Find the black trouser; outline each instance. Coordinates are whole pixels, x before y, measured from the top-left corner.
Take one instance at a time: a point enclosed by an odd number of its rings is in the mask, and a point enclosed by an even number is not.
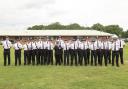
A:
[[[119,66],[119,61],[118,63],[119,57],[119,51],[112,51],[112,66],[114,66],[114,61],[116,56],[116,66]]]
[[[8,65],[10,65],[10,49],[4,49],[4,54],[3,52],[4,56],[4,66],[6,66],[7,58],[8,56]]]
[[[83,65],[81,64],[82,60],[82,54],[83,54],[81,49],[77,49],[77,54],[75,54],[79,56],[77,57],[78,59],[78,64]]]
[[[104,61],[106,67],[107,65],[107,61],[108,63],[107,56],[107,50],[103,49],[101,49],[101,57],[100,64],[102,67],[102,62],[104,58]]]
[[[79,64],[82,65],[83,65],[83,50],[81,48],[78,52],[80,53],[78,53],[79,59]]]
[[[39,65],[40,63],[40,58],[39,53],[39,49],[35,49],[35,53],[36,61],[36,65]]]
[[[38,59],[38,64],[41,64],[41,54],[42,56],[41,52],[42,54],[41,49],[38,49],[37,55]]]
[[[49,64],[53,65],[53,50],[48,50],[48,58],[47,63],[49,66]]]
[[[109,65],[111,62],[111,50],[107,50],[107,58]]]
[[[25,66],[28,62],[28,50],[24,50],[24,64]]]
[[[58,65],[61,65],[61,54],[56,54],[55,52],[55,57],[56,63],[54,64]]]
[[[73,61],[75,58],[75,64],[77,67],[77,49],[73,50],[75,49],[71,49],[71,67],[73,65]]]
[[[91,50],[91,65],[93,65],[93,60],[95,63],[95,67],[97,64],[97,54],[96,50]]]
[[[63,50],[61,56],[60,54],[61,58],[61,63],[63,63]]]
[[[30,65],[32,60],[32,54],[33,56],[32,51],[33,50],[28,50],[28,65]]]
[[[87,58],[87,50],[83,50],[83,53],[84,65],[87,65],[87,61],[88,63]]]
[[[69,50],[64,50],[64,65],[69,65]]]
[[[21,50],[15,50],[15,66],[17,66],[17,60],[19,63],[20,66],[21,64]]]
[[[97,50],[97,54],[98,64],[102,63],[100,62],[101,60],[101,49],[97,49],[96,52]]]
[[[41,65],[44,65],[44,51],[46,50],[42,49],[40,50],[41,52],[40,51],[41,55],[40,53],[41,56]]]
[[[120,60],[121,64],[124,64],[123,57],[123,48],[120,48],[119,52]]]
[[[45,66],[48,62],[47,63],[48,59],[48,49],[44,49],[44,64]]]
[[[38,50],[34,49],[32,51],[32,65],[35,65],[35,62],[37,51]],[[38,59],[37,62],[38,64]]]
[[[87,49],[87,64],[91,63],[90,62],[90,49]]]

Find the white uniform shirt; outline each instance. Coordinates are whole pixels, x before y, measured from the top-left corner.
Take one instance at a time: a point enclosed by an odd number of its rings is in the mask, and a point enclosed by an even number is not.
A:
[[[18,42],[19,43],[15,43],[13,46],[15,50],[23,49],[22,48],[22,44]]]
[[[83,50],[85,49],[85,45],[82,41],[79,45],[79,47],[82,51]]]
[[[28,50],[27,44],[24,44],[23,47],[24,50]]]
[[[101,42],[100,47],[100,49],[106,49],[106,42]]]
[[[37,42],[32,42],[32,50],[37,49],[38,49],[37,44],[38,46]]]
[[[73,41],[71,44],[70,42],[70,49],[75,49],[75,45]]]
[[[53,50],[54,47],[53,44],[54,43],[48,42],[47,46],[48,48],[48,50]]]
[[[56,42],[59,42],[59,46],[60,44],[63,49],[64,43],[65,42],[61,39],[58,39]],[[56,44],[57,43],[55,43],[55,44]]]
[[[119,42],[120,48],[123,48],[125,44],[126,43],[122,40],[118,40]]]
[[[68,43],[64,43],[63,48],[65,50],[69,50],[70,46],[70,44]]]
[[[101,41],[97,40],[96,40],[95,44],[96,42],[97,49],[101,49]]]
[[[74,43],[75,49],[78,49],[81,42],[79,41],[75,41]]]
[[[84,43],[86,47],[85,50],[86,48],[89,49],[90,48],[90,44],[92,44],[88,41],[85,41]]]
[[[2,41],[3,48],[6,49],[10,49],[10,48],[12,45],[10,41],[8,40],[4,40],[6,41]]]
[[[119,51],[120,47],[119,41],[116,41],[112,43],[112,51]]]
[[[105,44],[105,49],[111,50],[112,46],[112,43],[110,41],[106,41]]]
[[[90,45],[90,49],[92,50],[96,50],[97,49],[97,45],[96,42],[92,42]]]
[[[26,45],[28,45],[28,49],[31,50],[32,50],[32,42],[30,42]]]

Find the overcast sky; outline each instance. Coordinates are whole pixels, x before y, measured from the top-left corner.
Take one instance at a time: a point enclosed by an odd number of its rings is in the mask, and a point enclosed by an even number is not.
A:
[[[128,29],[128,0],[0,0],[0,30],[12,29],[17,30],[25,30],[28,26],[32,26],[36,24],[49,24],[55,22],[59,22],[62,24],[68,24],[73,23],[75,22],[85,26],[91,26],[95,23],[99,23],[98,22],[104,25],[115,24],[117,24],[124,28],[124,30]]]

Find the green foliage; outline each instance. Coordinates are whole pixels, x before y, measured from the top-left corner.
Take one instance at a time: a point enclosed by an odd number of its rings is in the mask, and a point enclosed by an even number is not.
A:
[[[113,34],[115,34],[119,36],[124,37],[128,37],[128,36],[127,36],[128,32],[125,33],[123,30],[123,28],[122,28],[118,25],[111,25],[103,26],[102,24],[98,23],[94,24],[90,27],[81,26],[77,23],[73,23],[68,25],[63,25],[58,22],[57,22],[50,24],[46,26],[44,25],[37,25],[30,27],[28,27],[28,30],[48,30],[46,29],[51,30],[57,29],[60,30],[64,29],[73,30],[84,30],[88,29],[91,30],[92,29],[100,31],[107,32]]]

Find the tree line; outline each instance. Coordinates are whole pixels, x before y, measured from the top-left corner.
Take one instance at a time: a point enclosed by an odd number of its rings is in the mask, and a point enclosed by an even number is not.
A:
[[[123,28],[118,25],[109,25],[105,26],[99,23],[94,24],[90,27],[88,27],[82,26],[77,23],[73,23],[68,25],[63,25],[58,22],[53,23],[48,25],[35,25],[31,27],[28,27],[27,30],[55,30],[53,29],[60,30],[65,30],[63,29],[70,30],[88,30],[86,29],[91,30],[92,30],[92,29],[105,32],[113,34],[117,34],[116,35],[124,38],[128,38],[128,29],[127,31],[123,31]]]

